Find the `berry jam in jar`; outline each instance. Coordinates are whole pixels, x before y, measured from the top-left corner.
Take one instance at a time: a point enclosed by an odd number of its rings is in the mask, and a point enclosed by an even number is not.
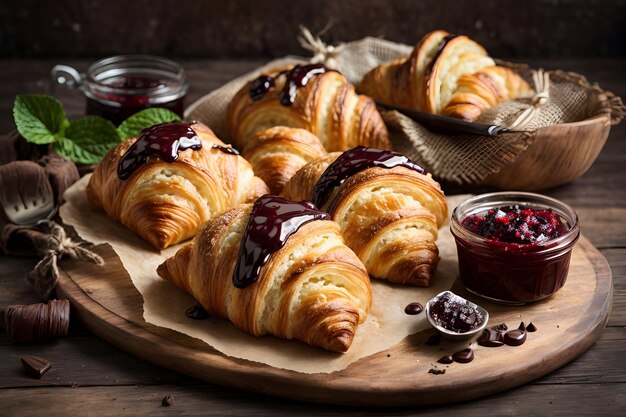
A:
[[[84,94],[86,98],[86,114],[102,116],[117,125],[133,114],[146,108],[159,107],[168,109],[182,117],[184,109],[184,98],[188,89],[188,84],[184,70],[180,65],[170,60],[160,57],[148,55],[121,55],[102,59],[91,65],[85,74],[81,75],[74,68],[63,65],[57,65],[52,70],[52,76],[57,83],[79,88]]]
[[[576,213],[567,205],[557,200],[539,194],[516,192],[501,192],[475,196],[462,203],[454,210],[450,226],[457,245],[460,278],[468,290],[478,295],[500,302],[520,304],[537,301],[552,295],[564,285],[568,273],[571,251],[579,236],[579,222]]]

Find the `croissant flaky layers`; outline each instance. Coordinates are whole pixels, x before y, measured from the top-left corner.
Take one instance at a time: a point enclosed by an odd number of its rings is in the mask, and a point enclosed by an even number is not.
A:
[[[439,252],[436,243],[438,231],[447,217],[448,207],[443,193],[438,183],[429,176],[401,166],[390,168],[373,167],[354,174],[339,185],[333,188],[321,209],[329,212],[334,220],[339,224],[346,243],[359,257],[372,277],[387,280],[394,283],[419,286],[428,286],[439,261]],[[284,187],[282,195],[291,200],[311,199],[316,185],[327,167],[339,157],[340,153],[331,153],[330,155],[308,164],[299,170]]]
[[[359,85],[359,91],[382,103],[419,110],[425,112],[446,115],[470,121],[474,120],[485,110],[500,102],[532,95],[532,89],[518,74],[508,68],[497,65],[482,46],[463,35],[454,35],[442,30],[436,30],[424,36],[409,56],[403,57],[387,63],[383,63],[366,74]]]
[[[117,173],[120,160],[138,139],[134,137],[122,143],[110,151],[95,168],[87,187],[88,198],[95,205],[103,208],[108,215],[135,232],[157,249],[161,249],[193,237],[201,223],[240,203],[253,201],[259,196],[268,192],[268,188],[261,179],[255,176],[249,163],[242,157],[231,152],[204,124],[191,124],[201,143],[201,148],[180,151],[175,161],[167,162],[157,156],[150,156],[126,179],[121,179]]]
[[[354,86],[339,72],[326,69],[318,65],[309,65],[277,69],[250,82],[237,92],[229,104],[226,122],[230,138],[237,149],[243,149],[254,134],[275,126],[283,126],[305,129],[317,136],[327,151],[342,151],[358,145],[377,147],[389,149],[390,145],[387,129],[373,100],[368,97],[356,94]],[[254,95],[259,83],[262,88]]]
[[[251,215],[252,205],[241,205],[205,223],[194,238],[157,268],[158,274],[193,296],[212,316],[226,318],[239,328],[255,336],[272,334],[281,338],[294,339],[332,351],[344,352],[350,347],[358,325],[365,320],[371,301],[371,289],[367,273],[358,258],[343,242],[338,225],[331,220],[315,220],[305,224],[287,239],[283,247],[272,253],[260,269],[256,282],[242,288],[235,287],[233,277],[243,236]]]

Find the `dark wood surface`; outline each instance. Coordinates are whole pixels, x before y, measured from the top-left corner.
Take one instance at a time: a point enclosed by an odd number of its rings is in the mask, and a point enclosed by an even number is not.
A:
[[[17,345],[10,343],[5,333],[0,333],[0,414],[10,416],[49,415],[237,415],[386,415],[554,415],[623,415],[626,411],[626,363],[623,352],[626,334],[626,177],[623,172],[626,161],[626,123],[614,127],[599,158],[585,175],[569,184],[543,192],[573,206],[580,216],[582,232],[607,260],[612,269],[614,286],[613,308],[606,328],[597,342],[585,353],[571,363],[552,373],[515,389],[463,403],[446,406],[369,409],[320,405],[279,399],[206,383],[150,364],[114,347],[90,333],[76,319],[72,322],[69,336],[49,343]],[[0,66],[3,82],[0,86],[0,129],[4,132],[12,129],[11,107],[15,94],[23,92],[49,92],[48,71],[57,61],[1,61]],[[626,59],[546,59],[530,61],[530,65],[570,70],[584,74],[604,88],[626,98]],[[235,76],[248,71],[263,62],[259,60],[196,60],[182,62],[189,74],[192,85],[190,102]],[[40,301],[23,281],[24,274],[34,266],[37,258],[0,257],[0,306]],[[54,368],[39,381],[22,374],[19,356],[31,354],[48,358]],[[80,114],[83,108],[80,96],[63,90],[59,95],[69,114]],[[161,399],[168,394],[175,396],[175,404],[169,408],[161,406]],[[88,61],[69,62],[85,69]]]

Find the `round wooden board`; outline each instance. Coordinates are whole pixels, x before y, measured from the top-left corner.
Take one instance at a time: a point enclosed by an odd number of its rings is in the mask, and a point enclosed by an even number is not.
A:
[[[529,334],[526,343],[517,347],[488,348],[472,344],[476,358],[468,364],[443,365],[435,363],[440,357],[467,347],[468,342],[456,343],[443,341],[435,347],[424,343],[435,331],[429,330],[410,336],[391,348],[359,360],[339,372],[310,374],[275,368],[267,365],[226,356],[199,340],[177,332],[146,323],[142,316],[143,299],[135,288],[113,249],[108,245],[100,245],[95,249],[106,261],[105,267],[69,260],[60,262],[62,271],[57,290],[60,297],[68,298],[80,318],[90,330],[116,346],[152,363],[207,381],[236,388],[301,400],[333,404],[390,406],[439,404],[463,401],[516,387],[550,372],[573,360],[588,349],[600,335],[607,321],[612,302],[612,276],[607,261],[587,239],[582,236],[573,252],[569,275],[565,287],[547,300],[524,306],[505,306],[490,303],[472,296],[456,280],[451,290],[482,305],[490,312],[490,324],[505,323],[510,327],[517,327],[521,321],[534,323],[539,331]],[[445,374],[435,375],[427,372],[434,367],[446,370]]]

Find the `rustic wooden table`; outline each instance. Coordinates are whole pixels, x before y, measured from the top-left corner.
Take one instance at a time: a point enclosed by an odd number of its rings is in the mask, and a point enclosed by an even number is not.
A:
[[[75,319],[71,324],[69,336],[48,343],[16,345],[11,343],[5,333],[0,333],[0,415],[12,416],[47,415],[149,416],[168,415],[326,415],[480,415],[624,415],[626,411],[626,365],[623,348],[626,338],[626,177],[621,168],[626,166],[626,122],[612,128],[608,142],[596,162],[584,176],[569,184],[543,192],[573,206],[580,216],[582,232],[599,250],[611,266],[614,285],[613,307],[607,326],[599,340],[585,353],[573,362],[552,373],[525,385],[502,393],[459,404],[439,407],[372,409],[311,404],[258,395],[210,384],[154,366],[114,347],[90,333]],[[57,61],[0,61],[0,131],[7,132],[13,128],[11,109],[15,95],[24,92],[50,93],[49,70]],[[559,68],[584,74],[602,87],[626,98],[626,59],[546,59],[528,62],[534,67]],[[258,60],[196,60],[183,62],[191,82],[189,103],[234,77],[264,63]],[[0,256],[0,306],[40,302],[23,281],[25,273],[35,265],[37,259]],[[23,375],[19,358],[26,354],[45,357],[53,363],[53,370],[40,380]],[[69,114],[81,114],[83,104],[79,94],[59,89],[57,93]],[[176,397],[173,407],[161,407],[161,399],[168,394]],[[64,61],[84,70],[89,62],[82,60]]]

